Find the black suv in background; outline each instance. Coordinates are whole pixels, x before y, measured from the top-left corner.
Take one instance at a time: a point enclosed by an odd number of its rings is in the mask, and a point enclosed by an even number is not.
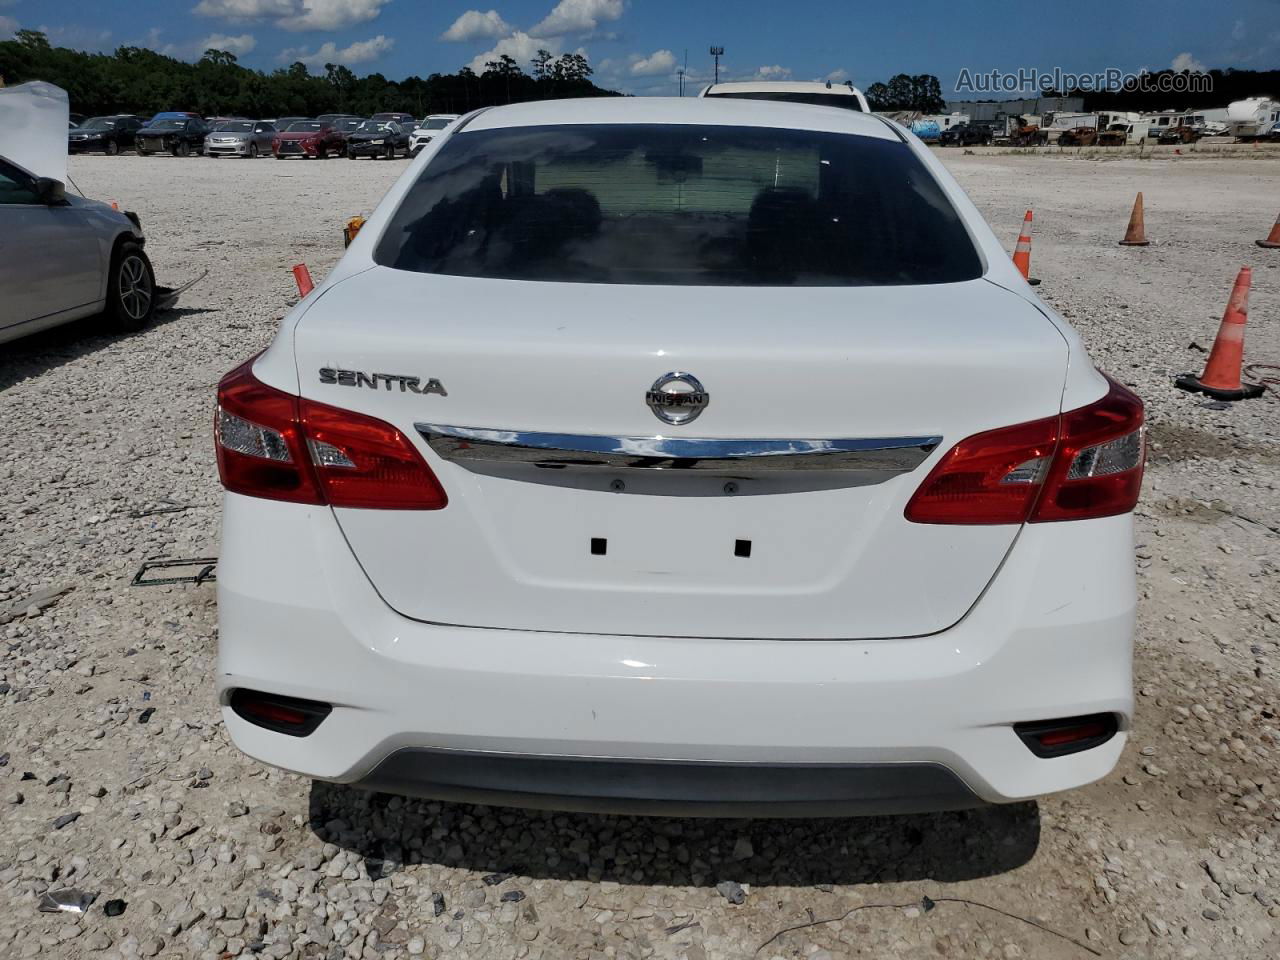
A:
[[[993,134],[988,126],[976,126],[964,123],[960,123],[945,130],[941,133],[940,142],[942,146],[962,146],[985,145],[990,144]]]
[[[182,119],[173,118],[156,120],[135,134],[136,151],[140,155],[147,155],[161,152],[169,152],[176,156],[187,157],[193,152],[202,154],[204,149],[204,139],[211,129],[203,119],[196,118]]]
[[[101,151],[111,156],[118,155],[122,149],[134,147],[137,130],[142,128],[144,121],[140,117],[128,115],[90,117],[68,132],[68,153],[96,152]]]

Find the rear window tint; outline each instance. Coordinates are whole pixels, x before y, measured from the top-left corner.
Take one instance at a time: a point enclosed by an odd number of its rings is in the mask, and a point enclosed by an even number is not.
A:
[[[960,218],[941,189],[905,143],[880,138],[769,128],[683,125],[574,125],[466,131],[453,135],[407,192],[375,249],[375,262],[401,270],[473,277],[593,283],[712,285],[889,285],[957,282],[981,276],[982,263]]]

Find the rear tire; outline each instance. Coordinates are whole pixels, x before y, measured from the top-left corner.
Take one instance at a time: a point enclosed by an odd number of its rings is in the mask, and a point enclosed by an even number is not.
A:
[[[108,140],[105,145],[105,153],[109,156],[117,156],[121,150],[118,142],[114,140]]]
[[[106,307],[104,316],[110,329],[123,332],[135,332],[145,327],[153,317],[156,303],[156,287],[153,269],[142,247],[134,241],[125,241],[118,246],[111,259]]]

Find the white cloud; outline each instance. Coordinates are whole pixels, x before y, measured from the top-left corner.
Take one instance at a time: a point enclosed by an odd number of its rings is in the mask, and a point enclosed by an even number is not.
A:
[[[674,72],[677,60],[671,50],[661,49],[646,57],[633,59],[630,68],[630,73],[635,76],[648,76],[668,74]]]
[[[563,36],[569,34],[587,33],[595,30],[601,22],[616,21],[622,17],[625,6],[624,0],[560,0],[544,20],[530,29],[530,34],[538,36]]]
[[[215,49],[229,52],[241,57],[256,48],[256,38],[251,34],[247,33],[233,36],[219,33],[215,33],[208,36],[201,41],[201,52],[208,49]]]
[[[277,25],[285,29],[294,31],[317,30],[333,31],[374,19],[389,0],[300,0],[298,13],[277,21]]]
[[[314,52],[309,52],[307,48],[289,48],[280,52],[279,59],[285,62],[301,62],[310,66],[322,66],[327,63],[343,64],[349,66],[375,60],[391,50],[396,41],[381,34],[367,40],[355,42],[344,48],[339,49],[333,41],[325,42]]]
[[[1242,18],[1235,20],[1231,34],[1233,39],[1237,41],[1241,41],[1245,39],[1247,34],[1246,23]]]
[[[1175,56],[1171,63],[1172,70],[1180,72],[1182,71],[1203,72],[1206,70],[1205,65],[1188,52],[1183,52]]]
[[[201,0],[191,11],[197,15],[234,20],[246,20],[285,16],[296,14],[298,7],[296,0]]]
[[[475,10],[467,10],[457,18],[449,29],[440,36],[440,40],[448,42],[464,42],[484,38],[497,38],[507,36],[513,32],[511,26],[505,22],[497,11],[492,9],[486,12]]]
[[[4,16],[0,16],[0,39],[4,39],[13,35],[19,27],[18,21],[12,17]]]
[[[786,80],[790,78],[792,74],[792,69],[777,65],[766,65],[758,68],[752,79],[763,81],[777,81]]]
[[[522,70],[528,71],[529,63],[540,49],[546,49],[555,54],[560,53],[561,47],[555,40],[536,37],[522,31],[516,31],[509,36],[503,38],[490,50],[476,56],[468,65],[475,73],[483,73],[486,69],[485,64],[491,61],[497,61],[502,54],[512,57],[519,65]]]
[[[829,72],[822,79],[826,82],[837,84],[842,84],[851,77],[849,72],[842,68],[838,68]]]
[[[294,31],[332,31],[374,19],[389,0],[199,0],[192,12],[198,15],[224,19],[235,22],[262,20],[271,20],[281,28]]]

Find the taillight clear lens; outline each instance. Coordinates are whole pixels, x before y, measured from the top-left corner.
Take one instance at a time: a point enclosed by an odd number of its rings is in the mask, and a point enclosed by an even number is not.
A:
[[[282,434],[270,428],[250,422],[219,407],[216,428],[216,440],[222,447],[237,454],[288,463],[291,457],[287,444]]]
[[[225,376],[219,385],[215,432],[220,476],[226,490],[251,496],[311,504],[382,509],[439,509],[447,505],[447,496],[433,472],[407,438],[391,424],[364,415],[299,398],[264,385],[252,375],[252,359]]]
[[[1054,417],[986,432],[963,440],[944,455],[905,508],[905,517],[912,522],[950,524],[1010,524],[1104,517],[1128,512],[1135,505],[1140,491],[1145,452],[1142,402],[1133,394],[1109,378],[1110,392],[1094,404]]]
[[[1107,395],[1096,403],[1062,414],[1062,441],[1045,484],[1045,489],[1029,521],[1034,523],[1111,516],[1130,512],[1139,498],[1145,458],[1144,410],[1141,399],[1108,377],[1111,387]]]

